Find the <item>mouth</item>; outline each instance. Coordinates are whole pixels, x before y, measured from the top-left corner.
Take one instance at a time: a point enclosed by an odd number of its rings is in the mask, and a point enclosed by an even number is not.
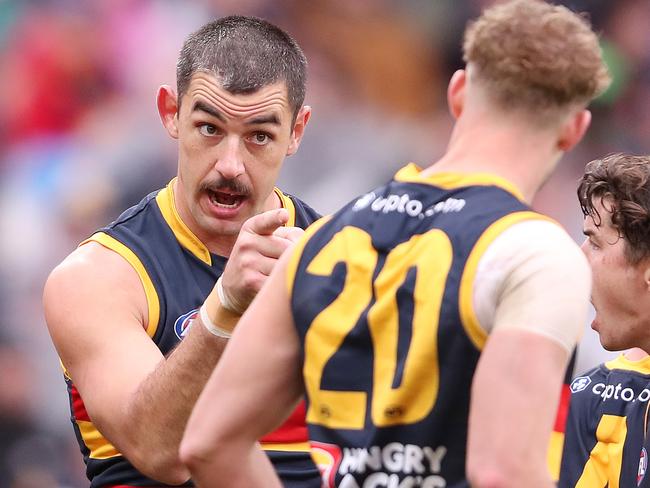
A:
[[[241,206],[246,198],[245,195],[240,194],[228,191],[229,190],[220,190],[216,191],[212,190],[208,190],[207,192],[212,205],[219,208],[233,210]]]

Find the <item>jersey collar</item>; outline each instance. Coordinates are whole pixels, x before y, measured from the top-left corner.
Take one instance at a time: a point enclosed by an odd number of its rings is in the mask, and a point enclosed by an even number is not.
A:
[[[509,181],[499,176],[488,173],[462,173],[446,172],[434,173],[424,178],[421,174],[422,169],[413,163],[409,163],[398,171],[394,177],[395,181],[414,183],[428,184],[449,190],[469,186],[496,186],[506,191],[514,196],[521,201],[525,201],[523,195],[517,187]]]

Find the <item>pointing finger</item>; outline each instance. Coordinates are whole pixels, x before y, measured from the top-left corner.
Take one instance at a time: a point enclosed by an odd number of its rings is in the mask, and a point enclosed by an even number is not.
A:
[[[282,208],[280,209],[275,209],[263,212],[250,218],[244,223],[243,228],[250,232],[260,235],[271,235],[278,228],[285,225],[289,218],[288,210]]]

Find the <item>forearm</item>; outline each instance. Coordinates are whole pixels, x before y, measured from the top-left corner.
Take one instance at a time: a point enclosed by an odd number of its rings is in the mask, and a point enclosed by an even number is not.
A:
[[[189,472],[180,462],[178,454],[179,446],[188,418],[197,399],[224,350],[227,340],[211,335],[197,319],[191,330],[170,356],[162,360],[140,385],[125,407],[125,418],[129,419],[128,428],[121,434],[125,444],[123,452],[140,471],[156,480],[170,475],[174,481],[183,481],[189,478]]]
[[[281,488],[282,485],[275,472],[270,461],[257,442],[251,442],[243,443],[238,439],[234,441],[214,444],[210,447],[217,448],[219,456],[198,457],[183,454],[183,461],[192,471],[192,479],[198,488],[217,488],[224,485],[223,480],[228,480],[227,484],[228,488],[247,488],[252,487]]]

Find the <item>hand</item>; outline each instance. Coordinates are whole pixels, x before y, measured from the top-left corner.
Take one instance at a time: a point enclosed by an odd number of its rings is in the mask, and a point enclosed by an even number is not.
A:
[[[303,233],[302,229],[295,227],[283,227],[289,217],[286,209],[274,209],[254,216],[244,222],[236,241],[221,279],[224,294],[231,309],[236,312],[243,313],[258,292],[269,275],[278,259]]]

